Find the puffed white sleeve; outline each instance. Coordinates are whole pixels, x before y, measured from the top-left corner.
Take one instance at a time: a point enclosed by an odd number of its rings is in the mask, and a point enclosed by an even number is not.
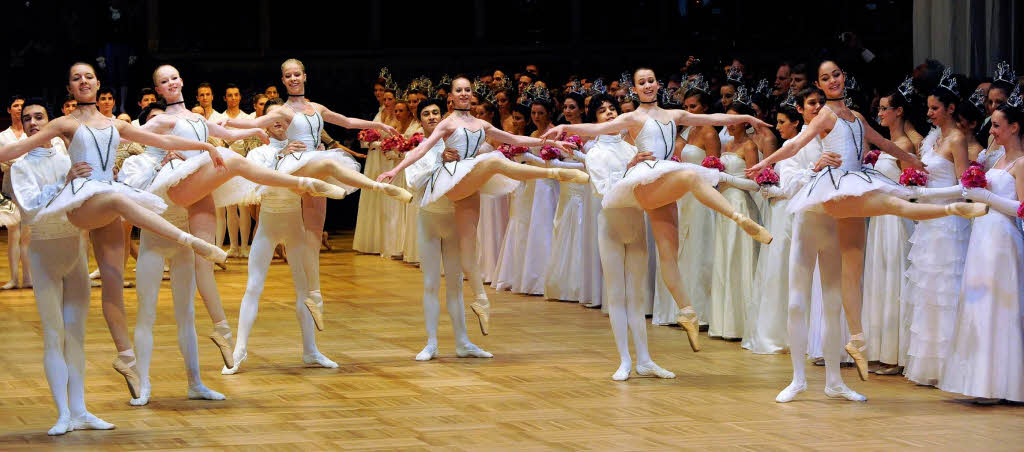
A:
[[[61,190],[65,186],[66,176],[71,166],[70,158],[59,153],[43,162],[37,162],[20,160],[11,165],[11,176],[12,190],[16,201],[24,213],[26,224],[30,224],[39,210],[46,206]]]
[[[130,156],[123,161],[121,169],[118,174],[118,180],[134,188],[143,190],[147,188],[157,174],[157,162],[151,157],[144,154],[140,154]]]
[[[267,168],[272,168],[274,163],[275,157],[278,151],[278,148],[268,145],[263,145],[250,150],[246,155],[246,159],[247,159],[260,166]]]
[[[587,153],[585,162],[587,170],[590,175],[590,180],[595,193],[601,196],[608,192],[612,185],[623,178],[627,168],[610,153],[598,151],[592,151]]]

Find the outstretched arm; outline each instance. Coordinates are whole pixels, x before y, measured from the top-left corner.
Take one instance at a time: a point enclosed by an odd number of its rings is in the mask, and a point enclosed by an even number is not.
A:
[[[891,141],[883,137],[876,131],[873,128],[865,126],[866,122],[858,112],[853,113],[861,119],[862,128],[865,130],[865,141],[875,145],[882,151],[893,156],[907,164],[916,168],[923,169],[924,165],[917,156],[907,152]],[[964,147],[964,157],[963,161],[965,165],[964,169],[966,169],[966,147]]]
[[[758,128],[770,128],[770,125],[752,116],[746,115],[733,115],[721,113],[707,114],[695,114],[682,110],[668,110],[678,125],[709,126],[721,126],[746,123]]]
[[[560,137],[563,133],[595,137],[601,135],[613,134],[625,129],[631,130],[636,124],[636,116],[634,112],[630,112],[619,116],[612,120],[602,123],[580,124],[565,124],[554,127],[540,137],[544,139],[551,139]]]
[[[747,169],[746,174],[748,178],[756,177],[757,174],[766,167],[776,162],[790,158],[797,154],[797,152],[809,143],[813,138],[821,133],[825,129],[826,125],[830,121],[834,124],[835,119],[829,115],[823,114],[819,114],[811,122],[808,127],[793,138],[789,140],[780,148],[767,157],[759,163]]]
[[[246,129],[228,128],[222,126],[212,121],[206,120],[210,135],[229,141],[235,141],[255,136],[264,144],[269,144],[269,138],[264,129],[255,127]]]
[[[412,150],[406,153],[406,156],[391,170],[381,174],[376,180],[380,182],[386,182],[391,180],[401,171],[421,158],[441,139],[447,136],[453,131],[453,127],[449,117],[440,122],[434,131]]]
[[[394,127],[380,122],[369,121],[356,118],[350,118],[339,113],[334,112],[322,105],[313,103],[314,108],[318,109],[325,121],[329,123],[350,129],[369,129],[371,128],[380,130],[389,134],[396,135],[400,134]]]
[[[569,143],[544,138],[529,137],[511,134],[495,127],[484,121],[480,121],[485,125],[483,126],[486,136],[504,143],[521,146],[535,147],[544,145],[549,143],[570,154],[573,148],[565,146]],[[545,137],[551,133],[544,134]]]
[[[188,139],[172,135],[159,135],[136,127],[128,123],[118,121],[117,127],[120,134],[124,137],[131,141],[146,145],[158,147],[167,150],[203,150],[209,153],[214,165],[219,168],[224,166],[223,159],[212,144]]]
[[[50,144],[52,138],[63,135],[63,128],[69,125],[65,121],[75,121],[72,119],[59,118],[56,120],[52,121],[43,127],[34,135],[23,140],[17,141],[0,147],[0,162],[6,162],[17,158],[36,148],[46,146]]]
[[[277,108],[259,118],[251,119],[238,117],[240,118],[229,119],[224,122],[224,126],[239,129],[253,129],[251,128],[266,129],[271,127],[276,120],[280,120],[290,124],[291,119],[286,112],[287,109]],[[207,125],[218,125],[212,122],[207,121]]]

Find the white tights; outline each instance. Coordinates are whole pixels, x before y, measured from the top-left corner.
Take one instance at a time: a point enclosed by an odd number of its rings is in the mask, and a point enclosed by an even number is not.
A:
[[[453,226],[455,221],[454,214],[435,213],[420,209],[418,215],[418,244],[424,281],[423,304],[428,341],[427,346],[436,350],[438,343],[437,335],[440,312],[440,303],[439,296],[441,277],[441,266],[443,261],[446,284],[446,303],[457,347],[470,345],[466,327],[462,288],[462,267],[460,261],[460,242]]]
[[[70,237],[47,240],[32,240],[29,246],[28,261],[35,279],[33,289],[43,329],[44,341],[44,370],[60,419],[81,418],[88,416],[84,396],[84,370],[85,366],[84,343],[85,326],[90,300],[90,287],[84,243],[79,235]]]
[[[322,358],[316,344],[315,335],[316,329],[311,315],[304,303],[310,287],[310,273],[306,269],[307,262],[312,260],[306,255],[310,252],[306,232],[303,226],[300,210],[285,212],[271,212],[265,206],[261,210],[259,219],[248,261],[248,277],[246,289],[241,305],[239,317],[238,336],[234,352],[234,360],[237,367],[247,356],[247,342],[257,315],[259,302],[276,245],[282,242],[287,247],[289,257],[288,262],[292,275],[296,296],[296,315],[300,326],[303,346],[303,357],[306,362],[314,361],[326,367],[337,367],[334,363]]]

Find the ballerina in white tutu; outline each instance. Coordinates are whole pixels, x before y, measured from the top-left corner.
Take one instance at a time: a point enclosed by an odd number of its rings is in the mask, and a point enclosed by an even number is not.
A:
[[[686,330],[691,347],[695,351],[699,350],[697,314],[681,284],[676,258],[679,242],[676,201],[690,192],[702,203],[738,223],[745,232],[763,243],[770,242],[771,236],[765,229],[749,218],[734,210],[731,203],[712,187],[719,182],[719,172],[697,165],[669,160],[675,155],[676,124],[689,125],[724,125],[746,123],[761,127],[768,127],[765,123],[750,116],[717,114],[704,115],[694,114],[681,110],[664,110],[657,105],[659,85],[652,69],[640,68],[633,73],[635,87],[641,106],[635,111],[623,114],[611,121],[596,124],[562,125],[552,128],[543,137],[559,136],[566,134],[593,136],[613,134],[625,129],[634,138],[639,151],[629,163],[629,168],[620,181],[610,188],[602,203],[603,208],[640,207],[647,212],[651,220],[664,282],[681,310],[678,322]]]
[[[122,136],[127,140],[166,149],[198,149],[210,152],[217,152],[211,144],[174,136],[157,135],[123,122],[104,117],[95,107],[96,94],[100,84],[91,65],[87,63],[75,63],[69,70],[68,91],[78,100],[78,107],[73,113],[50,122],[32,137],[0,148],[0,161],[13,159],[35,148],[48,144],[53,137],[60,137],[69,143],[68,152],[73,163],[69,180],[37,214],[37,222],[53,216],[64,216],[76,227],[89,231],[103,280],[103,312],[118,352],[113,367],[125,377],[133,398],[138,397],[139,379],[135,367],[135,357],[125,315],[122,289],[124,241],[120,218],[160,236],[191,248],[203,259],[223,262],[227,256],[223,250],[195,236],[182,231],[159,215],[167,206],[159,197],[115,181],[113,171],[117,144]],[[223,162],[218,156],[213,162],[221,166]]]
[[[867,127],[861,115],[849,109],[843,101],[846,75],[834,61],[826,60],[818,66],[817,87],[826,93],[826,105],[803,131],[770,156],[747,170],[747,177],[753,178],[771,164],[791,157],[818,135],[826,134],[822,141],[824,151],[839,155],[840,165],[824,167],[790,202],[788,209],[792,213],[823,209],[826,214],[837,219],[837,229],[842,259],[842,303],[852,335],[845,349],[854,359],[862,380],[868,376],[867,362],[862,353],[866,345],[861,325],[862,278],[866,229],[864,222],[866,216],[895,215],[921,220],[952,215],[974,217],[986,213],[987,206],[979,204],[956,203],[948,205],[933,205],[911,203],[901,198],[912,196],[912,191],[862,164],[867,141],[911,166],[924,168],[920,159],[880,136],[874,129]],[[787,401],[806,388],[806,381],[798,381],[796,373],[793,383],[783,391]],[[864,400],[861,395],[851,399]]]
[[[557,168],[539,168],[512,162],[499,152],[478,153],[480,145],[488,138],[519,146],[544,146],[548,143],[568,153],[572,143],[519,136],[505,132],[482,120],[475,118],[470,114],[472,86],[468,78],[459,76],[452,81],[454,113],[440,122],[432,135],[422,142],[395,168],[380,175],[377,181],[390,181],[401,171],[424,156],[442,138],[448,147],[458,151],[458,160],[450,162],[437,161],[426,186],[421,206],[426,206],[445,196],[455,203],[456,229],[460,244],[462,267],[469,281],[479,281],[476,243],[480,193],[508,193],[515,189],[521,180],[548,178],[583,183],[589,181],[589,176],[580,170]],[[471,307],[479,318],[482,332],[487,333],[490,305],[484,293],[478,292]]]

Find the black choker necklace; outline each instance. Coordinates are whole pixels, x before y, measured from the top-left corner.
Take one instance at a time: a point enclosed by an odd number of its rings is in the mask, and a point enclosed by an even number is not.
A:
[[[81,107],[82,106],[96,105],[96,102],[87,102],[89,103],[83,102],[79,102],[78,101],[77,106]]]
[[[304,93],[299,93],[301,94],[288,94],[289,99],[290,98],[293,97],[304,97]]]
[[[166,104],[167,107],[174,106],[172,105],[184,104],[184,102],[186,101],[182,100],[180,101],[169,103]]]
[[[454,110],[459,111],[469,112],[471,110],[468,108],[464,109],[458,108],[454,108]]]
[[[839,101],[844,100],[848,97],[846,96],[841,96],[843,97],[835,98],[827,98],[826,96],[826,101]]]
[[[652,100],[654,101],[640,101],[641,104],[652,104],[657,103],[657,100]]]

